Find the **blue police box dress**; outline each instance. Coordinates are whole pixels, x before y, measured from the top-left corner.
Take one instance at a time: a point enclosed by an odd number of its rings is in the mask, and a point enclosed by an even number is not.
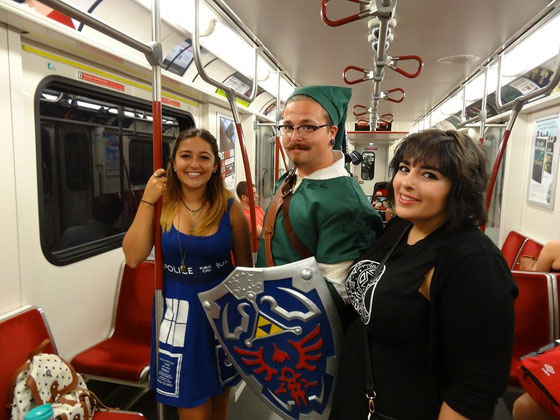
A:
[[[151,387],[156,389],[156,401],[171,406],[189,408],[201,405],[210,398],[223,392],[225,388],[237,384],[240,378],[226,356],[215,336],[199,300],[197,294],[215,287],[234,269],[231,260],[232,234],[230,223],[230,211],[233,199],[229,199],[227,211],[221,219],[218,230],[215,234],[208,236],[192,236],[178,232],[174,226],[168,231],[162,233],[162,249],[164,266],[163,307],[163,317],[160,328],[159,341],[159,360],[157,377],[155,373],[155,342],[152,338],[150,382]],[[185,273],[180,272],[181,259],[180,248],[186,256],[185,261],[187,268]]]

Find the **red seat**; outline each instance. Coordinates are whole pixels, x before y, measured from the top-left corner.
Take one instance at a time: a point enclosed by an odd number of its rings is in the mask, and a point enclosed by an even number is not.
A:
[[[145,261],[136,268],[132,269],[124,264],[121,268],[118,300],[113,318],[114,324],[108,338],[74,357],[71,363],[79,373],[93,379],[130,385],[146,387],[148,383],[150,356],[152,312],[152,306],[154,287],[154,261]]]
[[[501,251],[510,269],[513,269],[514,265],[517,260],[519,256],[520,250],[527,238],[523,235],[515,231],[510,231],[504,242],[502,246]]]
[[[518,365],[519,358],[530,352],[534,351],[554,340],[556,332],[557,307],[554,303],[554,292],[552,275],[545,273],[521,271],[512,271],[513,276],[519,290],[519,295],[515,302],[515,318],[513,354],[510,373],[510,386],[520,386],[517,377],[520,372]]]
[[[10,411],[5,407],[12,402],[10,398],[13,390],[9,390],[11,376],[28,358],[31,352],[37,348],[47,337],[52,341],[43,351],[56,353],[56,347],[45,316],[41,309],[31,306],[26,306],[0,317],[0,358],[2,362],[0,366],[0,408],[0,420],[8,420]],[[126,420],[145,419],[140,413],[107,411],[109,412],[99,412],[94,415],[94,420]]]
[[[544,245],[531,239],[527,239],[522,245],[514,262],[512,269],[519,270],[519,257],[526,255],[531,256],[538,257]]]

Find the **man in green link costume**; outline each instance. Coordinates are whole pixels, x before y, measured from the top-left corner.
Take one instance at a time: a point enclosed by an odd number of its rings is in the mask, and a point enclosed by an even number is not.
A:
[[[333,297],[338,306],[348,302],[344,283],[350,266],[359,255],[373,243],[382,230],[382,219],[373,209],[357,182],[344,168],[344,154],[340,151],[345,133],[345,123],[348,105],[351,95],[351,89],[331,86],[311,86],[295,90],[288,100],[283,115],[283,123],[281,131],[282,143],[290,159],[294,164],[297,177],[289,207],[289,216],[294,232],[316,259]],[[274,265],[287,264],[301,259],[284,229],[282,210],[276,216],[271,246]],[[263,236],[261,236],[256,266],[267,266]],[[276,189],[281,185],[286,174],[277,181]]]

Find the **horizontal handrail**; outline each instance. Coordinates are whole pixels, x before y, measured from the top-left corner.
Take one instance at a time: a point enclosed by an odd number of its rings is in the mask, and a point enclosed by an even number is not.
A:
[[[222,83],[210,77],[206,72],[201,60],[200,37],[200,30],[199,25],[200,15],[199,11],[200,7],[200,0],[195,0],[195,19],[193,39],[193,56],[197,70],[203,80],[213,86],[226,92],[231,90],[231,94],[234,94],[238,98],[249,103],[252,103],[256,96],[257,92],[257,74],[258,52],[258,48],[254,48],[255,55],[254,74],[252,85],[251,97],[238,92]]]
[[[414,55],[404,55],[406,56],[388,57],[387,66],[408,78],[415,78],[421,74],[424,65],[423,61],[420,56]],[[417,61],[418,67],[415,73],[411,73],[404,70],[398,67],[397,65],[399,61],[408,61],[410,60]]]
[[[538,28],[539,24],[545,22],[556,15],[555,11],[560,10],[560,0],[552,0],[536,15],[515,33],[511,38],[501,45],[470,74],[466,79],[456,86],[439,101],[434,104],[427,112],[423,114],[415,121],[415,127],[429,114],[441,104],[445,102],[450,97],[457,92],[457,88],[463,84],[463,90],[466,85],[477,76],[486,68],[490,66],[496,61],[496,57],[505,52],[508,48],[512,48],[527,37],[531,33]],[[504,111],[510,110],[514,106],[513,101],[505,105]],[[464,110],[461,117],[462,124],[465,125],[472,122],[473,119],[464,122]],[[502,110],[498,110],[498,113],[502,113]],[[475,120],[480,117],[475,117]]]
[[[560,80],[560,49],[556,59],[556,66],[553,75],[548,84],[536,90],[520,96],[506,104],[502,104],[501,95],[501,71],[503,52],[498,56],[497,76],[497,85],[495,98],[495,102],[498,112],[502,112],[513,108],[516,102],[521,102],[525,103],[539,96],[545,96],[551,92]]]
[[[75,19],[100,32],[123,43],[128,46],[143,53],[151,64],[157,63],[159,64],[156,56],[154,52],[155,47],[155,43],[146,43],[138,40],[116,29],[103,21],[92,16],[61,0],[41,0],[42,3],[70,17]]]
[[[346,67],[343,71],[343,78],[344,82],[351,85],[354,84],[360,83],[365,81],[370,80],[373,78],[373,71],[369,70],[359,67],[351,65],[351,66]],[[363,76],[362,79],[360,79],[348,80],[347,76],[347,72],[350,70],[355,70],[359,72],[363,72]]]

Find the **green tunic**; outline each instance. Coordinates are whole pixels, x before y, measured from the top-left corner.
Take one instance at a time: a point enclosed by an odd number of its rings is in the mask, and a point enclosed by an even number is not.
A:
[[[356,259],[364,251],[370,247],[381,232],[383,227],[381,217],[373,209],[356,180],[348,176],[339,176],[331,179],[312,179],[304,178],[292,197],[289,210],[290,221],[296,234],[311,252],[319,263],[332,264]],[[281,265],[296,261],[301,259],[284,231],[282,211],[280,209],[276,219],[274,236],[272,240],[272,249],[275,265]],[[265,267],[266,263],[263,239],[261,235],[256,266]],[[277,186],[278,189],[286,174],[278,180]]]

